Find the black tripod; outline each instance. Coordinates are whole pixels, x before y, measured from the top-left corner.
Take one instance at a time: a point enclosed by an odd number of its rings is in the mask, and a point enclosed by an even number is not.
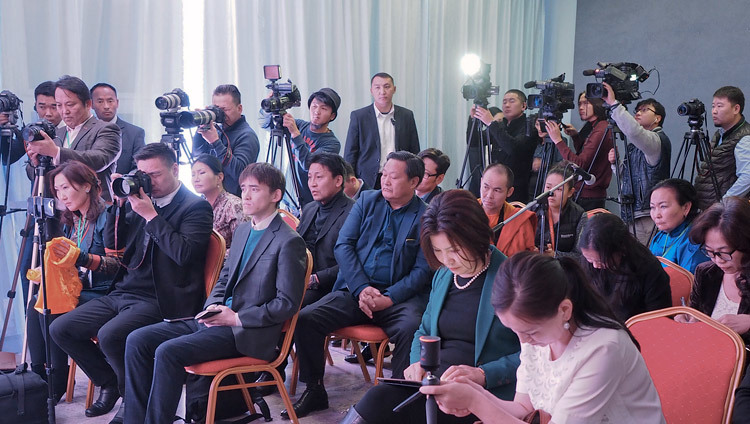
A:
[[[459,178],[456,181],[456,188],[464,188],[470,180],[474,186],[474,180],[480,178],[486,167],[490,165],[491,161],[491,145],[489,133],[485,130],[486,126],[476,117],[471,117],[471,127],[466,137],[466,148]],[[470,158],[477,148],[480,153],[480,163],[470,169],[468,177],[464,181],[464,177],[467,167],[467,163],[471,168],[472,164]],[[475,103],[475,105],[485,108],[487,107],[487,103],[479,104]],[[472,140],[477,140],[478,146],[472,147]]]
[[[440,350],[441,338],[436,336],[429,336],[425,335],[419,337],[421,350],[420,353],[420,365],[425,372],[421,385],[440,385],[440,378],[433,374],[439,369],[440,363]],[[426,424],[437,424],[438,411],[438,407],[434,396],[426,395],[425,408]],[[420,391],[416,391],[415,393],[393,408],[393,412],[397,413],[423,395]]]
[[[542,151],[541,162],[535,184],[534,193],[534,197],[538,196],[543,190],[548,173],[553,163],[555,155],[555,150],[556,148],[554,143],[547,134],[542,140]]]
[[[283,125],[283,115],[285,112],[272,114],[269,124],[270,132],[270,138],[266,157],[266,161],[274,166],[278,169],[283,170],[284,158],[283,151],[286,150],[286,157],[292,177],[294,196],[285,189],[286,204],[299,214],[302,205],[301,190],[295,159],[292,152],[291,135],[288,130]]]
[[[176,128],[166,127],[166,134],[163,134],[161,138],[161,142],[170,146],[175,152],[178,164],[188,164],[192,165],[194,161],[191,150],[188,148],[181,128]],[[180,157],[183,152],[188,161],[189,162],[180,162]]]
[[[686,132],[683,139],[683,143],[678,153],[674,168],[670,177],[674,178],[676,173],[677,178],[684,179],[687,164],[687,160],[690,155],[690,149],[694,147],[693,158],[693,164],[689,181],[693,184],[696,171],[700,172],[700,166],[701,162],[705,161],[707,168],[707,173],[713,186],[717,201],[721,200],[721,194],[716,176],[713,167],[711,157],[711,149],[707,133],[701,130],[704,120],[703,115],[690,115],[688,119],[690,130]]]
[[[635,191],[633,183],[632,170],[630,163],[630,150],[627,138],[620,130],[611,115],[611,109],[607,109],[607,117],[608,125],[602,140],[602,144],[608,133],[613,133],[613,143],[615,154],[615,164],[614,168],[618,193],[617,199],[607,199],[615,202],[619,204],[624,213],[621,212],[621,216],[629,217],[629,223],[631,227],[631,233],[636,237],[635,210]],[[620,162],[619,150],[616,143],[618,136],[622,141],[624,146],[625,152],[622,162],[622,168],[627,170],[627,181],[623,180],[621,169],[618,165]],[[623,194],[623,185],[626,181],[629,186],[629,194]]]

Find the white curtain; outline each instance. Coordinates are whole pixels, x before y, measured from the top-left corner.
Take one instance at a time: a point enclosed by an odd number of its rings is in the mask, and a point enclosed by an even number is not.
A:
[[[185,87],[195,108],[209,102],[216,85],[234,82],[241,90],[246,117],[263,141],[268,139],[265,131],[259,129],[255,119],[261,99],[267,95],[261,65],[281,64],[284,79],[291,78],[301,91],[304,105],[289,111],[298,118],[308,119],[307,96],[321,87],[331,87],[339,93],[343,101],[331,128],[344,145],[351,111],[371,103],[369,80],[373,73],[384,71],[394,76],[397,91],[393,101],[414,111],[422,148],[438,147],[451,156],[452,164],[443,187],[454,188],[465,150],[465,128],[470,103],[461,98],[461,86],[466,81],[459,68],[460,58],[471,51],[492,65],[491,79],[502,91],[521,87],[525,81],[552,76],[541,75],[545,33],[545,0],[281,0],[275,1],[203,0],[0,0],[0,87],[14,92],[25,101],[23,108],[27,123],[35,120],[33,90],[38,83],[67,74],[79,76],[90,86],[104,80],[118,88],[121,117],[145,128],[148,142],[158,141],[163,132],[153,98],[176,87]],[[16,216],[3,227],[0,260],[0,294],[9,286],[18,247],[17,234],[24,218]],[[29,193],[29,183],[19,163],[13,166],[11,200],[23,200]],[[22,314],[21,307],[15,308],[10,336],[18,336]],[[500,96],[490,99],[491,104],[500,104]],[[261,148],[261,158],[265,158],[265,145]]]

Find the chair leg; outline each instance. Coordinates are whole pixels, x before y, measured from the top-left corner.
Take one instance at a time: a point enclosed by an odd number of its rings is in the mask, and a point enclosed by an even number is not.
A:
[[[383,377],[383,369],[385,354],[389,343],[389,339],[385,339],[384,341],[380,343],[378,347],[377,352],[375,359],[376,371],[376,379],[374,383],[376,386],[378,383],[377,377]]]
[[[291,395],[295,395],[296,391],[299,374],[299,363],[296,356],[296,353],[293,349],[291,354],[292,360],[292,373],[289,392]]]
[[[256,413],[252,399],[247,387],[242,387],[241,390],[243,397],[249,412],[252,414]],[[235,374],[235,376],[239,384],[245,386],[246,384],[244,377],[241,373]]]
[[[74,393],[74,389],[76,370],[76,365],[75,361],[71,357],[70,363],[66,391],[66,403],[71,403],[73,399]]]
[[[351,340],[352,348],[357,358],[363,374],[363,376],[366,382],[371,382],[370,376],[359,346],[359,341],[355,340]]]
[[[216,375],[212,381],[209,391],[206,415],[205,424],[215,424],[215,412],[218,394],[218,390],[221,380],[216,378]]]
[[[289,416],[289,420],[294,424],[299,424],[299,421],[294,410],[293,404],[279,373],[274,367],[268,370],[274,377],[278,390],[278,392],[282,398],[285,407]]]
[[[85,404],[86,409],[90,408],[93,403],[94,391],[94,386],[93,382],[89,379],[87,389]]]
[[[332,366],[334,365],[332,357],[329,349],[331,340],[331,336],[330,335],[326,337],[324,347],[325,354],[328,364]]]

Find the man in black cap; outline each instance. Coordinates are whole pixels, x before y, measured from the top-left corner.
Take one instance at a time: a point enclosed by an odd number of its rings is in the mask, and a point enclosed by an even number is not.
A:
[[[342,145],[327,125],[336,118],[341,101],[339,96],[332,88],[322,88],[311,95],[308,100],[308,105],[310,112],[311,122],[296,119],[288,112],[283,115],[283,126],[290,132],[295,164],[300,191],[300,207],[312,201],[313,199],[307,184],[309,166],[312,153],[319,151],[339,154]],[[271,115],[260,109],[259,122],[262,128],[270,129]]]

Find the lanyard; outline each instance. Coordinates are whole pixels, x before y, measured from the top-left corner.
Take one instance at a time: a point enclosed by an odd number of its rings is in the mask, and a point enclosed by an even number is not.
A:
[[[85,216],[83,219],[78,219],[78,224],[76,230],[77,235],[76,244],[80,250],[83,240],[86,236],[88,232],[88,228]]]

